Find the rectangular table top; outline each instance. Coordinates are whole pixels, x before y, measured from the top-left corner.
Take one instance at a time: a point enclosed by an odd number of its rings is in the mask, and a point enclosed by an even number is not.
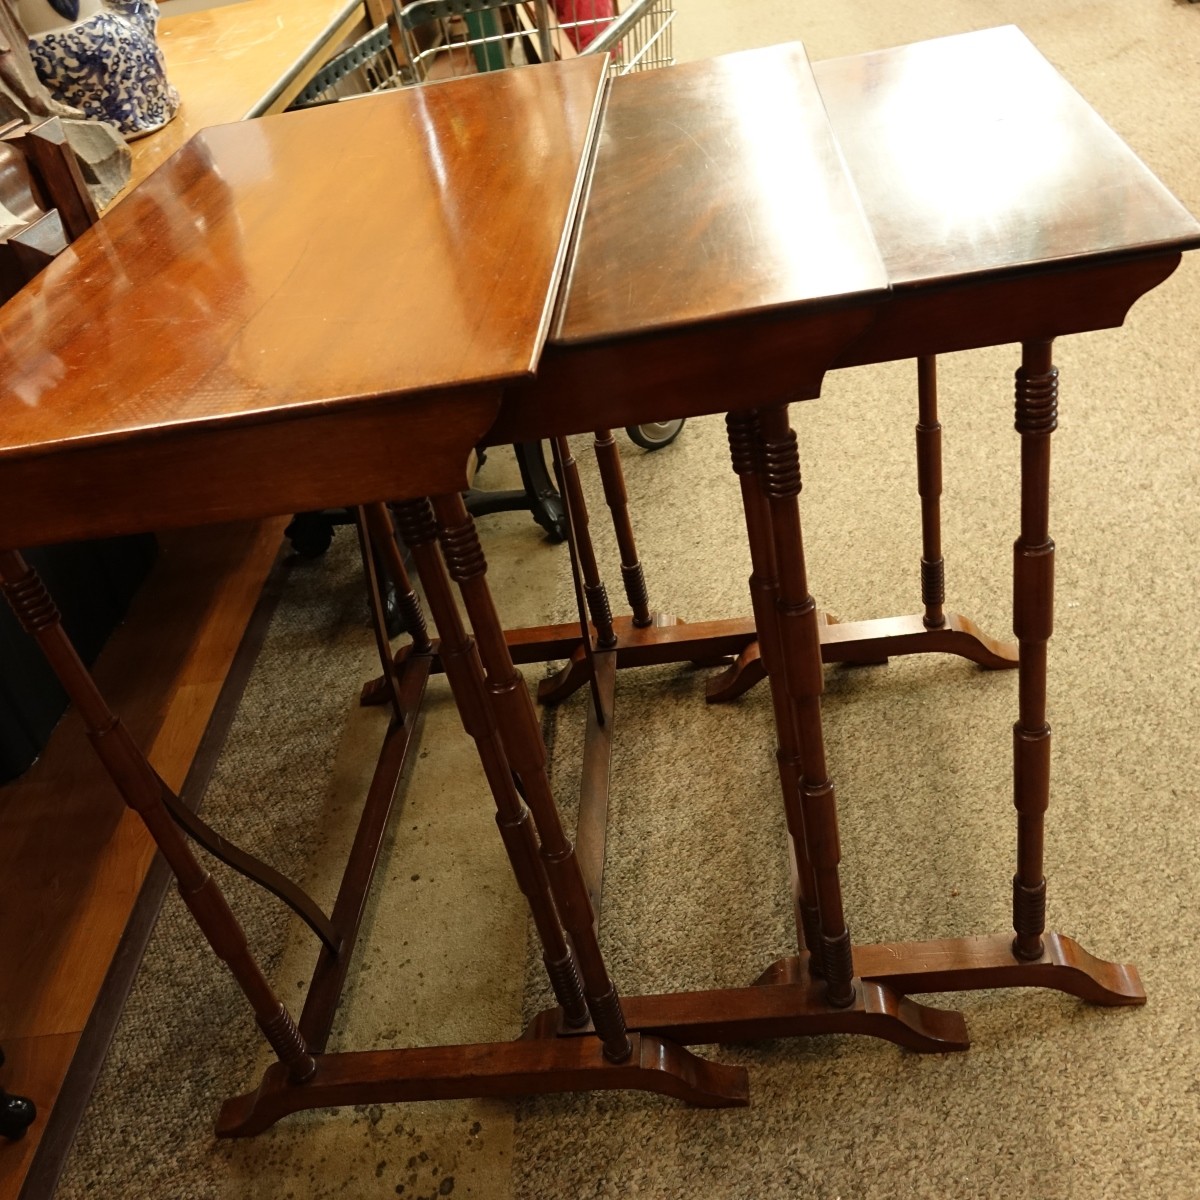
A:
[[[0,312],[0,512],[35,494],[40,514],[15,525],[18,544],[192,520],[198,522],[381,498],[451,482],[432,461],[481,437],[518,440],[816,396],[830,367],[1119,325],[1132,301],[1170,274],[1182,250],[1200,245],[1200,226],[1015,28],[1003,28],[821,64],[812,72],[799,45],[778,46],[615,80],[605,98],[604,61],[591,59],[498,73],[210,130],[197,137]],[[388,458],[378,406],[412,402],[424,412],[408,439],[410,479]],[[175,476],[236,469],[232,484],[176,494]],[[230,440],[239,429],[282,426],[274,442]],[[572,239],[567,282],[554,302],[586,181],[586,209]],[[439,404],[470,398],[458,429]]]
[[[585,60],[483,76],[209,129],[202,133],[0,310],[0,461],[156,433],[172,427],[259,421],[295,410],[503,382],[534,371],[546,332],[602,92],[604,62]]]
[[[546,336],[604,96],[606,61],[586,59],[482,76],[217,127],[199,134],[0,310],[0,541],[19,546],[447,492],[466,486],[469,455],[495,419],[503,384],[533,373]]]
[[[534,383],[511,390],[490,441],[518,440],[779,403],[818,396],[824,372],[835,367],[1059,336],[1121,324],[1130,305],[1171,273],[1184,250],[1200,246],[1200,225],[1016,28],[1002,27],[808,66],[799,47],[774,47],[614,81],[587,205],[550,343]]]
[[[1091,260],[1200,246],[1200,225],[1016,27],[1006,26],[815,64],[816,81],[886,264],[889,283],[893,289],[938,285],[991,272],[1043,270],[1081,258]]]
[[[1043,270],[1055,264],[1200,246],[1200,225],[1017,29],[1009,26],[815,64],[811,72],[800,46],[777,46],[614,80],[582,228],[552,340],[570,345],[852,296],[955,281],[992,272]]]

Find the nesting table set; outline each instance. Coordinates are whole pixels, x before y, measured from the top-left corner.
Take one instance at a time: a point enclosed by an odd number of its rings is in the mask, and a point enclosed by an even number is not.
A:
[[[1049,529],[1049,464],[1059,388],[1050,350],[1055,337],[1120,325],[1128,308],[1200,244],[1200,227],[1017,30],[1008,27],[815,65],[795,43],[609,81],[603,62],[582,59],[372,97],[200,133],[0,312],[0,547],[355,505],[371,590],[380,556],[400,583],[412,642],[394,655],[375,609],[382,674],[365,696],[392,706],[389,728],[333,911],[213,832],[159,780],[75,655],[45,589],[14,548],[0,553],[3,591],[72,696],[106,770],[155,837],[204,936],[233,972],[277,1058],[254,1091],[224,1104],[217,1131],[248,1135],[299,1109],[341,1104],[607,1088],[646,1088],[709,1107],[747,1102],[746,1072],[692,1054],[687,1045],[833,1032],[873,1034],[923,1052],[966,1048],[962,1015],[911,1001],[910,993],[1043,985],[1111,1006],[1145,1001],[1135,969],[1099,960],[1046,926],[1042,828],[1050,791],[1045,652],[1052,628],[1053,544]],[[742,988],[623,998],[608,972],[597,935],[609,747],[615,730],[614,677],[623,668],[674,661],[726,663],[708,698],[727,701],[763,678],[771,689],[799,945]],[[1020,674],[1013,760],[1017,834],[1013,932],[916,944],[854,945],[842,905],[836,803],[821,732],[822,663],[950,652]],[[420,700],[431,671],[444,671],[493,793],[500,833],[534,920],[557,1004],[511,1043],[327,1053],[325,1049]],[[800,465],[787,405],[818,396],[827,370],[901,358],[918,358],[918,475],[923,514],[921,614],[841,625],[822,618],[809,593],[799,517]],[[610,428],[725,412],[753,566],[750,617],[683,626],[650,613]],[[1014,393],[1022,492],[1014,555],[1014,645],[991,640],[944,605],[939,526],[940,465],[936,354],[1011,342],[1022,346]],[[581,624],[505,632],[487,586],[485,556],[460,496],[477,445],[552,438],[568,511]],[[232,912],[187,835],[274,891],[312,927],[321,947],[302,1013],[294,1019],[262,973]],[[559,822],[534,705],[516,664],[561,658],[567,665],[540,690],[551,702],[584,685],[592,692],[577,845]],[[632,615],[613,618],[587,534],[587,512],[566,435],[594,432]],[[393,519],[416,567],[438,636],[428,634],[393,534]]]

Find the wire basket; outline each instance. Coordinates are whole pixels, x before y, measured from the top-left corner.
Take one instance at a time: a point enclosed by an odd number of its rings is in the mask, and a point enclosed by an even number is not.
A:
[[[319,71],[290,106],[300,108],[390,89],[483,72],[593,54],[610,53],[610,72],[617,75],[673,64],[672,25],[676,14],[670,0],[630,0],[618,15],[615,0],[417,0],[396,9],[394,30],[385,24],[365,35]]]

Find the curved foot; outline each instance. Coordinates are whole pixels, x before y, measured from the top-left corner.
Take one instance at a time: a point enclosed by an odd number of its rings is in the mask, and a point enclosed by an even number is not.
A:
[[[989,670],[1011,669],[1019,665],[1017,644],[992,638],[985,634],[967,617],[952,612],[946,614],[945,625],[935,629],[926,628],[921,614],[851,622],[825,622],[821,628],[822,659],[826,663],[842,662],[866,665],[882,663],[889,657],[921,653],[945,653],[965,658]]]
[[[721,674],[709,680],[705,690],[705,703],[714,704],[732,702],[767,677],[767,670],[762,660],[760,646],[757,638],[747,644],[732,664]],[[835,614],[821,611],[818,615],[819,628],[823,629],[841,624]],[[872,660],[864,660],[863,665],[883,665],[887,663],[887,656]]]
[[[225,1101],[215,1126],[218,1137],[250,1136],[262,1132],[283,1117],[302,1110],[334,1106],[473,1097],[544,1094],[577,1091],[633,1089],[667,1095],[699,1107],[745,1106],[748,1102],[748,1073],[743,1069],[703,1059],[660,1037],[633,1033],[630,1056],[620,1064],[607,1061],[596,1036],[527,1039],[509,1042],[317,1055],[315,1075],[301,1085],[291,1081],[283,1064],[270,1066],[256,1091]]]
[[[951,639],[947,651],[968,659],[987,670],[1004,670],[1017,668],[1019,662],[1019,648],[1016,642],[993,638],[985,633],[969,618],[959,613],[951,613],[946,616]]]
[[[766,677],[767,671],[762,661],[758,641],[748,644],[735,661],[724,671],[707,682],[705,690],[705,701],[709,704],[726,703],[738,698]]]
[[[539,703],[550,706],[561,703],[577,690],[588,683],[590,676],[590,668],[585,650],[581,646],[573,652],[569,662],[554,675],[539,682],[537,690],[537,699]]]
[[[613,1065],[613,1071],[627,1071],[627,1082],[612,1085],[651,1091],[678,1099],[692,1106],[705,1108],[746,1107],[749,1103],[749,1077],[745,1068],[714,1062],[695,1055],[677,1043],[650,1035],[638,1034],[631,1037],[634,1049],[628,1063]]]
[[[860,980],[856,986],[862,1017],[856,1029],[919,1053],[937,1053],[968,1050],[970,1041],[965,1019],[961,1013],[920,1004],[874,981]]]
[[[1031,986],[1049,987],[1075,996],[1094,1005],[1113,1007],[1144,1005],[1147,997],[1136,966],[1101,959],[1093,955],[1068,936],[1050,932],[1044,937],[1045,948],[1042,958],[1026,965],[1031,969]]]
[[[1011,933],[928,942],[854,946],[854,972],[863,979],[882,983],[899,995],[1013,987],[1041,987],[1064,992],[1092,1004],[1111,1007],[1144,1005],[1146,994],[1135,966],[1095,958],[1069,936],[1051,932],[1045,934],[1043,956],[1027,962],[1013,955]],[[779,959],[755,981],[760,984],[800,983],[809,980],[807,954]]]

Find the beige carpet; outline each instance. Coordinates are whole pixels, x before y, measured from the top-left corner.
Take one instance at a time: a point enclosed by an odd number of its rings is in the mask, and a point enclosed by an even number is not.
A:
[[[1196,1014],[1200,820],[1195,546],[1200,539],[1196,315],[1200,310],[1200,266],[1193,260],[1134,310],[1124,329],[1063,341],[1052,531],[1058,544],[1057,626],[1051,652],[1054,779],[1047,854],[1050,923],[1099,954],[1137,961],[1151,997],[1146,1009],[1112,1012],[1043,992],[974,993],[944,999],[965,1009],[975,1045],[967,1055],[921,1058],[866,1039],[829,1038],[704,1051],[750,1067],[753,1107],[739,1112],[695,1112],[664,1100],[624,1094],[322,1111],[292,1118],[252,1142],[217,1144],[209,1131],[219,1098],[250,1086],[265,1062],[249,1015],[216,960],[198,953],[180,904],[169,901],[58,1194],[63,1197],[673,1197],[1076,1197],[1200,1195],[1200,1048]],[[705,708],[701,672],[666,669],[621,678],[604,942],[623,991],[742,983],[792,944],[767,694],[760,689],[732,708]],[[1005,929],[1015,825],[1008,769],[1017,680],[930,658],[828,673],[827,736],[841,807],[847,913],[856,940],[894,940]],[[511,1036],[546,996],[535,958],[525,967],[527,927],[491,821],[490,802],[443,692],[437,688],[417,768],[387,853],[334,1048]],[[1014,21],[1193,209],[1199,211],[1200,8],[1167,0],[950,0],[940,3],[676,0],[680,58],[799,37],[816,59]],[[351,703],[371,660],[350,538],[324,561],[295,569],[206,805],[210,817],[329,894],[330,871],[315,864],[344,839],[378,720]],[[847,618],[916,610],[919,526],[912,457],[915,369],[907,363],[831,375],[821,399],[798,408],[810,574],[819,604]],[[1008,631],[1008,566],[1017,510],[1010,347],[942,359],[949,601],[998,634]],[[747,564],[719,420],[691,421],[677,445],[655,457],[622,445],[654,602],[689,619],[745,612]],[[564,556],[521,517],[505,516],[484,525],[502,612],[514,623],[571,615]],[[231,887],[282,991],[293,996],[316,951],[305,931]],[[552,723],[557,794],[571,807],[582,715],[573,702]]]

